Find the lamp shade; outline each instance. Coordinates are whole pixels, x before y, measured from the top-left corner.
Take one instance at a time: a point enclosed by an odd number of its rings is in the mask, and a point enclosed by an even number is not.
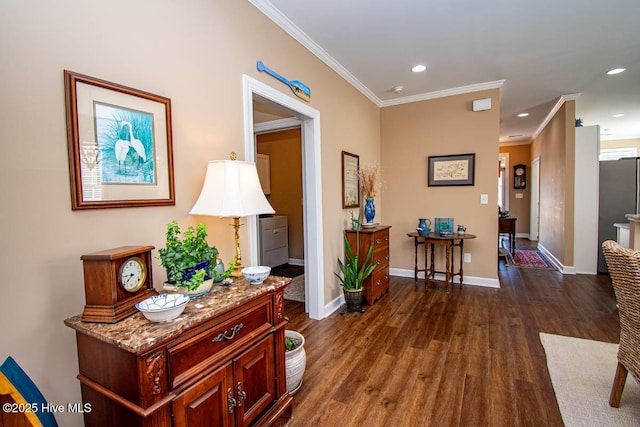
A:
[[[193,215],[203,215],[225,217],[238,217],[261,214],[276,213],[263,194],[259,180],[255,163],[235,160],[215,160],[209,162],[203,186],[199,197],[189,213]]]

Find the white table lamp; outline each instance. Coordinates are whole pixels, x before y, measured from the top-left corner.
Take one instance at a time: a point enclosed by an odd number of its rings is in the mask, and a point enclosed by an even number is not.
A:
[[[207,170],[200,196],[189,213],[193,215],[202,215],[224,217],[230,217],[234,219],[235,240],[236,260],[234,276],[239,278],[243,267],[239,241],[240,217],[245,216],[264,214],[271,214],[276,213],[263,194],[255,163],[235,160],[236,155],[232,152],[229,160],[217,160],[209,161]]]

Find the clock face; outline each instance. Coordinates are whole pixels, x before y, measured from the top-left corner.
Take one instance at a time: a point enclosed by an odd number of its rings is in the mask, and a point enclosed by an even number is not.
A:
[[[146,268],[142,259],[138,257],[131,257],[124,262],[121,267],[119,277],[120,284],[123,288],[125,290],[129,292],[134,292],[140,289],[144,285],[146,277]]]
[[[517,168],[515,172],[516,174],[516,175],[520,176],[524,174],[524,169],[520,168],[518,168],[518,170]]]

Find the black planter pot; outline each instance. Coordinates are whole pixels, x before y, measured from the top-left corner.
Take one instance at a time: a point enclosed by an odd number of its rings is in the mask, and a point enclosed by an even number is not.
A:
[[[356,290],[349,290],[343,289],[343,292],[346,304],[346,309],[341,311],[340,314],[344,314],[346,312],[364,312],[363,304],[364,296],[364,288]]]

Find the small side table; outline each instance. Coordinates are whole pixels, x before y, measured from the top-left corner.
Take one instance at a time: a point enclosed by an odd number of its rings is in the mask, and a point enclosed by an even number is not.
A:
[[[464,240],[477,238],[472,234],[455,234],[451,236],[441,236],[438,234],[431,233],[425,236],[421,236],[416,232],[411,232],[406,235],[414,238],[415,255],[414,262],[414,280],[417,282],[419,272],[425,272],[425,288],[429,281],[437,281],[435,278],[435,273],[445,274],[446,291],[449,291],[449,285],[453,286],[453,280],[455,276],[460,276],[460,287],[462,287],[463,281],[463,250]],[[445,247],[445,271],[435,271],[435,247],[436,245]],[[419,269],[418,264],[418,247],[424,244],[424,269]],[[456,273],[454,269],[454,248],[459,248],[459,269]],[[428,264],[428,253],[430,249],[430,261]]]
[[[499,234],[508,234],[509,242],[509,248],[512,255],[515,255],[515,244],[516,226],[516,222],[517,218],[513,217],[504,217],[499,219]]]

